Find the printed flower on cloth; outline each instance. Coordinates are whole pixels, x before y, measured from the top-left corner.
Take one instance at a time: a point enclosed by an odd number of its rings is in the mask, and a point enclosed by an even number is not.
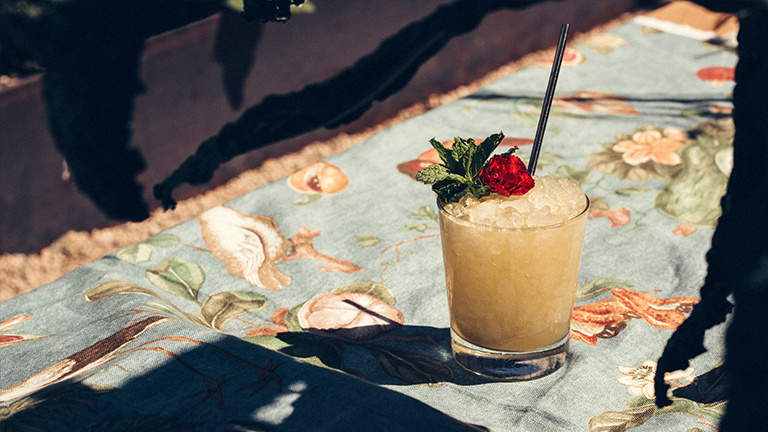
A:
[[[337,167],[325,161],[316,162],[296,171],[289,176],[287,180],[290,187],[295,190],[301,193],[307,193],[333,195],[342,192],[348,185],[349,181],[346,175]]]
[[[201,234],[211,253],[225,264],[228,272],[233,276],[243,278],[251,284],[273,291],[279,290],[290,284],[291,278],[280,271],[275,264],[287,254],[290,244],[278,229],[278,224],[271,217],[245,215],[231,208],[220,206],[207,211],[200,216]]]
[[[402,326],[404,319],[403,314],[393,306],[367,293],[345,292],[332,292],[317,295],[303,305],[298,314],[298,318],[301,328],[310,333],[339,339],[350,342],[360,342],[371,341],[394,332]]]
[[[671,129],[657,130],[643,130],[635,132],[632,136],[630,140],[621,140],[611,148],[615,151],[621,153],[622,159],[627,163],[634,166],[639,165],[646,162],[653,161],[663,165],[675,165],[680,164],[681,158],[676,152],[684,145],[685,133],[678,129]]]
[[[627,386],[630,393],[636,396],[642,395],[649,399],[655,399],[654,382],[657,365],[655,361],[649,360],[645,360],[640,367],[630,367],[618,366],[618,371],[624,375],[617,379],[620,383]],[[694,381],[694,369],[690,367],[684,370],[666,373],[664,378],[666,382],[674,387],[683,387]]]
[[[660,180],[672,180],[683,168],[683,160],[680,153],[689,142],[685,131],[675,128],[665,128],[650,124],[637,129],[632,134],[618,133],[615,136],[616,141],[602,143],[605,150],[599,153],[590,154],[592,160],[588,163],[587,168],[615,175],[620,179],[641,182],[655,179]]]
[[[320,161],[308,165],[294,172],[287,178],[287,182],[290,188],[303,195],[300,199],[291,203],[297,205],[304,205],[309,204],[319,199],[325,195],[335,195],[345,190],[349,183],[348,177],[336,166],[324,161]]]

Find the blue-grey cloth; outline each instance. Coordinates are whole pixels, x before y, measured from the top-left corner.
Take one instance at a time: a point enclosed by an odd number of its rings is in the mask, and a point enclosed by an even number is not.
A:
[[[717,424],[725,405],[719,378],[725,325],[707,332],[707,352],[693,361],[690,369],[669,376],[674,407],[656,410],[652,385],[656,362],[672,332],[695,306],[706,271],[706,256],[730,169],[733,129],[730,98],[736,54],[727,46],[654,30],[632,21],[569,48],[564,59],[537,173],[576,179],[591,200],[567,365],[550,376],[527,382],[496,382],[478,378],[459,367],[451,357],[447,301],[434,193],[413,178],[416,169],[434,161],[429,139],[479,138],[502,131],[527,159],[550,69],[547,61],[510,74],[466,97],[395,126],[350,149],[105,258],[80,267],[55,282],[0,304],[0,430],[100,431],[147,430],[307,431],[426,430],[560,431],[591,430],[686,431]]]

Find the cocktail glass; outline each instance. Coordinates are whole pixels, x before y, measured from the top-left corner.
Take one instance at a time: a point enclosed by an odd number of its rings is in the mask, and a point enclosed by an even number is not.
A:
[[[489,378],[516,381],[533,379],[550,374],[560,368],[567,360],[571,315],[574,302],[589,205],[588,198],[582,212],[566,220],[535,228],[503,228],[471,222],[454,216],[447,212],[442,202],[438,199],[442,243],[450,317],[452,351],[457,362],[471,372]]]

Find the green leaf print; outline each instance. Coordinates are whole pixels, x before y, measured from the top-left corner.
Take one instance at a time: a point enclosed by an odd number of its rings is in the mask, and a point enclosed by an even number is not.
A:
[[[198,264],[176,257],[171,257],[162,261],[156,266],[147,269],[146,275],[150,282],[162,290],[180,297],[193,301],[197,301],[197,297],[200,289],[205,281],[205,275],[203,269]]]
[[[655,198],[654,205],[662,214],[680,222],[703,228],[714,228],[721,213],[720,200],[726,191],[732,160],[733,123],[730,118],[706,121],[690,132],[696,136],[696,141],[684,149],[681,153],[683,167],[682,172],[663,188]]]
[[[355,236],[355,240],[360,246],[364,248],[371,247],[378,245],[381,241],[381,239],[377,237],[371,236]]]
[[[151,246],[160,247],[171,247],[179,244],[180,240],[179,237],[173,234],[160,234],[150,238],[145,242]]]
[[[116,255],[121,260],[134,264],[141,262],[145,262],[150,260],[152,256],[152,248],[148,244],[142,243],[138,243],[119,250]]]
[[[267,303],[267,298],[261,294],[248,291],[226,291],[210,295],[205,301],[200,309],[200,313],[204,320],[213,328],[218,330],[222,330],[225,324],[234,318],[256,311],[264,309]]]
[[[343,346],[337,342],[306,333],[300,332],[287,332],[272,336],[243,337],[243,340],[259,345],[272,350],[280,352],[318,366],[342,370],[343,364],[342,354],[343,352]]]
[[[137,285],[121,281],[114,280],[110,280],[101,283],[90,289],[84,294],[86,302],[93,303],[118,295],[133,294],[142,294],[151,296],[157,298],[162,299],[162,297],[157,295],[154,291]]]
[[[425,232],[427,228],[427,225],[422,223],[411,223],[405,225],[400,228],[401,231],[417,231],[421,233]]]
[[[295,201],[287,201],[288,203],[296,205],[306,205],[311,203],[320,199],[323,195],[319,193],[314,193],[310,194],[305,192],[299,200]]]
[[[615,193],[619,195],[624,196],[638,195],[643,194],[651,190],[651,188],[646,186],[635,185],[633,186],[628,186],[617,189]]]
[[[576,295],[577,303],[587,302],[598,296],[604,292],[616,288],[632,288],[635,284],[620,280],[604,278],[598,278],[587,282],[577,287]]]
[[[423,220],[437,220],[438,216],[437,212],[429,205],[421,206],[416,213],[410,216],[412,219]]]
[[[208,326],[201,318],[194,314],[189,313],[180,309],[160,295],[149,289],[133,284],[126,282],[114,280],[110,280],[101,283],[87,291],[84,296],[87,303],[94,303],[117,295],[140,294],[147,295],[158,299],[164,302],[169,308],[153,303],[145,303],[146,306],[176,315],[181,316],[195,323]]]
[[[553,174],[554,177],[573,180],[580,184],[584,183],[586,181],[590,178],[591,174],[591,170],[583,170],[585,171],[578,170],[567,165],[560,165]]]
[[[620,412],[612,411],[607,411],[588,420],[588,432],[623,432],[630,428],[641,425],[653,416],[656,408],[653,400],[646,399],[647,403],[637,406],[630,407],[625,410]]]
[[[284,320],[286,327],[292,332],[304,332],[300,325],[298,317],[298,312],[303,306],[306,302],[306,301],[289,309],[285,315]]]
[[[122,249],[115,255],[120,259],[127,262],[135,264],[139,262],[145,262],[150,260],[153,254],[152,247],[171,247],[180,243],[180,240],[178,236],[171,234],[160,234],[140,243],[135,244]]]

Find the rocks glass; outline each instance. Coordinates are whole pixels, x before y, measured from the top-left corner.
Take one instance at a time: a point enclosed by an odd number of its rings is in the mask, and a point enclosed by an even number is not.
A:
[[[562,366],[567,358],[571,314],[573,306],[589,205],[589,200],[581,193],[584,204],[580,212],[563,220],[536,227],[504,228],[468,221],[450,214],[443,203],[438,199],[442,243],[450,317],[452,351],[457,362],[471,372],[489,378],[505,380],[527,380],[548,375]]]

